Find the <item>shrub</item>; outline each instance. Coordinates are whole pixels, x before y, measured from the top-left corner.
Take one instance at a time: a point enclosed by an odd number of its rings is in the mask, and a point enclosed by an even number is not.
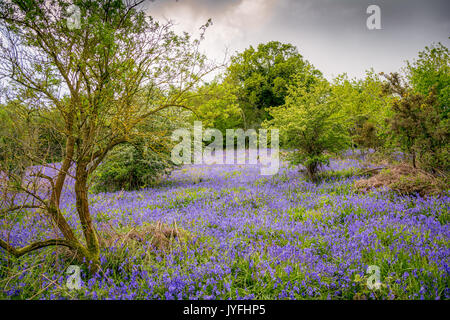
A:
[[[119,145],[111,150],[95,172],[92,179],[92,192],[112,192],[120,190],[135,190],[142,188],[149,187],[161,182],[176,166],[171,160],[171,152],[175,144],[170,137],[173,130],[185,126],[189,119],[190,113],[172,108],[165,110],[164,114],[154,116],[143,123],[136,128],[136,137],[130,143]]]
[[[112,192],[120,190],[134,190],[153,185],[170,172],[174,165],[171,161],[170,156],[170,152],[165,151],[161,152],[154,151],[146,146],[143,142],[138,143],[122,145],[115,148],[107,157],[95,173],[93,188],[93,192]]]

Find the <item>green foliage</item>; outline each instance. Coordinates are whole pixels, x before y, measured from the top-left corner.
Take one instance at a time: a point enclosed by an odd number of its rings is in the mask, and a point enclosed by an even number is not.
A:
[[[366,176],[371,174],[371,172],[366,172],[366,171],[359,168],[355,168],[351,167],[345,169],[333,171],[331,170],[323,171],[318,174],[318,178],[319,180],[328,181],[337,180],[348,179],[353,177],[357,177]]]
[[[378,136],[377,135],[376,127],[371,123],[367,121],[365,121],[362,125],[358,126],[355,131],[356,135],[354,138],[354,142],[359,146],[362,148],[367,149],[376,149],[380,144],[380,140]]]
[[[389,120],[393,135],[391,139],[397,141],[401,148],[412,156],[412,163],[415,168],[417,158],[419,161],[419,165],[423,168],[433,171],[440,169],[447,171],[450,169],[449,151],[450,125],[449,119],[441,118],[441,109],[436,94],[435,87],[426,95],[419,93],[413,91],[407,84],[403,82],[401,76],[397,74],[385,75],[388,80],[386,84],[385,90],[394,96],[392,107],[393,115]]]
[[[138,136],[130,143],[120,145],[114,148],[106,157],[94,174],[93,179],[93,192],[111,192],[121,190],[134,190],[151,186],[161,181],[161,179],[168,175],[175,166],[171,159],[171,151],[174,143],[170,140],[170,134],[172,130],[180,126],[186,117],[175,110],[166,110],[163,116],[155,116],[145,124],[137,128]]]
[[[172,165],[170,161],[170,153],[159,153],[149,149],[142,143],[137,144],[129,144],[118,146],[111,152],[100,166],[95,174],[93,190],[96,192],[111,192],[123,189],[126,190],[134,190],[139,188],[148,186],[155,182],[165,174]]]
[[[320,166],[329,162],[327,153],[338,152],[346,148],[349,143],[348,131],[340,103],[333,95],[329,84],[326,80],[316,77],[312,71],[310,74],[301,73],[294,76],[294,83],[289,86],[285,105],[271,109],[270,114],[273,118],[265,123],[266,127],[280,129],[280,139],[284,146],[295,149],[290,160],[294,164],[302,164],[306,167],[309,178],[314,180]]]
[[[23,165],[30,165],[31,161],[41,164],[61,161],[62,156],[65,146],[65,138],[61,128],[61,119],[54,108],[39,110],[15,100],[12,100],[4,105],[0,105],[0,162],[2,162],[5,170],[14,169],[17,173],[19,168],[17,159],[27,154],[28,156],[33,155],[33,159],[29,159]]]
[[[1,122],[0,131],[0,159],[2,166],[1,170],[9,172],[14,166],[12,162],[13,154],[13,147],[16,140],[20,139],[20,131],[15,128],[13,118],[9,111],[9,106],[0,105],[0,124]],[[21,152],[21,150],[16,150],[16,152]]]
[[[363,150],[372,148],[376,149],[384,145],[388,129],[385,120],[390,114],[390,108],[386,95],[383,91],[383,85],[379,76],[372,70],[366,72],[366,77],[360,80],[352,79],[348,79],[346,74],[341,75],[334,79],[332,87],[333,94],[339,99],[344,113],[347,119],[348,126],[353,145]]]
[[[450,58],[449,49],[445,47],[442,43],[439,43],[426,48],[418,54],[418,58],[412,62],[407,62],[407,76],[411,84],[415,91],[424,95],[428,95],[430,91],[435,90],[436,92],[438,108],[443,118],[448,118],[450,102]]]
[[[259,44],[256,49],[251,46],[243,52],[238,54],[231,59],[231,63],[227,71],[227,79],[236,85],[239,89],[237,93],[238,102],[244,112],[244,124],[246,128],[256,128],[260,126],[263,120],[270,118],[267,108],[285,104],[285,98],[288,93],[288,87],[291,83],[291,79],[294,74],[305,71],[308,64],[298,52],[295,46],[288,44],[283,44],[276,41],[272,41],[265,44]],[[314,70],[315,73],[320,74],[318,70]]]
[[[217,78],[214,82],[205,85],[199,88],[192,97],[192,104],[196,112],[196,115],[193,120],[201,120],[204,126],[217,129],[221,131],[224,135],[226,133],[226,129],[238,128],[242,127],[243,119],[242,111],[239,106],[237,95],[237,87],[227,81],[220,82]]]
[[[300,206],[301,207],[292,208],[288,210],[288,212],[290,216],[293,221],[300,222],[305,221],[309,219],[314,221],[316,220],[320,220],[322,216],[322,212],[318,210],[314,209],[309,210],[305,208]]]

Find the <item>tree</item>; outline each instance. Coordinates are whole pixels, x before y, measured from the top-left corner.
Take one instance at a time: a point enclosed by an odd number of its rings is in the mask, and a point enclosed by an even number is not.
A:
[[[293,164],[303,164],[306,168],[307,175],[312,181],[316,180],[316,175],[321,165],[328,163],[326,152],[338,152],[346,148],[349,144],[348,130],[339,100],[333,97],[330,85],[325,79],[316,77],[313,72],[308,74],[302,73],[294,75],[293,82],[288,88],[288,94],[284,105],[270,109],[271,120],[265,122],[266,127],[280,129],[280,137],[285,146],[294,149],[293,156],[291,160]]]
[[[262,121],[270,117],[267,108],[283,105],[287,94],[292,75],[301,72],[309,65],[298,52],[295,46],[288,44],[283,44],[276,41],[272,41],[265,44],[259,44],[256,49],[251,46],[243,52],[238,54],[231,58],[231,63],[227,71],[227,78],[230,82],[235,84],[239,89],[237,93],[238,103],[243,110],[245,128],[259,127]],[[318,70],[314,70],[315,73],[320,74]]]
[[[443,118],[448,118],[450,99],[450,57],[449,50],[441,42],[436,45],[428,46],[418,54],[418,59],[411,62],[407,61],[406,75],[411,85],[415,92],[427,95],[433,90],[435,90],[437,99],[437,105]]]
[[[413,166],[417,167],[417,159],[421,161],[420,165],[424,168],[433,171],[440,169],[448,170],[449,166],[449,162],[448,158],[450,125],[448,119],[442,119],[438,100],[435,87],[426,95],[414,91],[402,78],[398,73],[393,73],[385,76],[388,81],[385,85],[385,91],[393,95],[392,107],[393,115],[389,120],[390,125],[393,133],[392,139],[397,140],[401,148],[411,156]]]
[[[352,140],[352,147],[356,146],[362,150],[372,148],[376,148],[382,146],[388,129],[385,122],[390,113],[390,108],[386,95],[383,91],[383,83],[379,76],[371,70],[366,72],[366,77],[363,79],[348,79],[346,74],[340,75],[333,80],[332,87],[333,94],[340,102],[348,123],[349,133]]]
[[[243,123],[243,112],[238,103],[237,90],[239,89],[228,81],[221,81],[221,79],[216,79],[211,83],[206,84],[193,93],[192,101],[192,105],[195,110],[196,114],[193,114],[193,119],[202,121],[204,126],[218,129],[224,134],[226,133],[226,129],[239,128]]]
[[[89,178],[111,150],[142,135],[137,129],[139,125],[159,112],[171,107],[189,108],[186,94],[195,87],[203,77],[214,69],[197,49],[209,22],[202,27],[200,39],[192,40],[188,34],[177,35],[171,30],[172,22],[161,24],[146,15],[140,7],[143,1],[102,0],[98,1],[78,0],[73,3],[81,10],[80,28],[68,24],[64,16],[71,2],[64,0],[46,0],[32,1],[15,0],[0,3],[0,26],[2,43],[0,49],[0,78],[7,79],[11,85],[7,98],[11,101],[15,96],[26,104],[29,110],[52,110],[60,115],[63,126],[60,132],[64,135],[65,143],[62,162],[55,176],[49,176],[33,165],[46,166],[31,148],[27,148],[24,156],[14,155],[1,163],[1,171],[7,162],[34,169],[25,177],[6,170],[7,189],[1,203],[0,216],[6,217],[13,211],[30,209],[30,213],[45,215],[59,230],[63,238],[45,240],[17,249],[1,238],[0,245],[8,253],[19,256],[45,246],[60,245],[68,247],[90,261],[91,270],[95,270],[99,260],[99,241],[90,215],[87,184]],[[80,240],[68,223],[60,207],[60,197],[66,180],[70,175],[75,181],[76,208],[84,239]],[[47,181],[46,193],[41,191],[42,181]]]

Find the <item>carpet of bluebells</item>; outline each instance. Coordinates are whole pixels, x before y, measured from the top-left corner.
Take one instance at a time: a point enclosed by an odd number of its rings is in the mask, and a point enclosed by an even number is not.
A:
[[[117,244],[113,247],[102,249],[101,268],[93,277],[82,267],[82,287],[78,290],[69,290],[66,285],[67,277],[66,270],[73,262],[53,248],[43,249],[18,259],[8,256],[0,249],[0,298],[7,299],[298,299],[450,299],[449,194],[440,197],[400,196],[386,189],[362,194],[353,191],[353,182],[361,177],[352,176],[352,170],[360,168],[363,163],[354,157],[342,160],[333,160],[327,168],[329,174],[318,184],[306,181],[297,169],[283,164],[278,174],[271,176],[261,176],[259,165],[190,165],[175,170],[163,186],[135,191],[90,195],[91,211],[98,230],[112,227],[121,230],[159,221],[182,228],[192,235],[187,243],[172,247],[170,251],[154,251],[149,243],[135,247]],[[12,226],[0,219],[0,237],[9,238],[16,247],[36,240],[52,237],[52,229],[40,220],[23,215],[20,221]],[[62,205],[71,225],[79,230],[75,212],[73,188],[69,183],[62,198]],[[365,271],[372,265],[380,267],[381,288],[369,289],[367,285],[371,275]]]

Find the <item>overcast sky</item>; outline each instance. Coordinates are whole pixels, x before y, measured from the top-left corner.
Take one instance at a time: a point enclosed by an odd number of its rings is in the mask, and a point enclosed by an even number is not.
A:
[[[450,0],[444,0],[312,0],[153,0],[146,3],[147,13],[159,20],[170,19],[177,23],[176,30],[199,34],[199,27],[212,17],[213,25],[208,29],[202,49],[211,58],[222,60],[227,47],[231,54],[262,42],[274,40],[291,43],[296,46],[301,54],[329,78],[346,71],[350,77],[362,77],[367,69],[373,67],[376,72],[386,72],[397,71],[404,66],[404,61],[414,59],[420,50],[434,42],[441,42],[450,48]],[[367,18],[371,15],[365,12],[370,4],[379,6],[381,10],[381,30],[369,30],[366,25]]]

